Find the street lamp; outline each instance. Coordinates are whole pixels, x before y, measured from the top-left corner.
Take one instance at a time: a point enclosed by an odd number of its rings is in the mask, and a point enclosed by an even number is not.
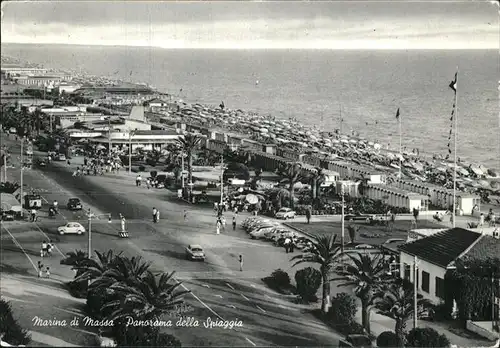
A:
[[[91,209],[89,208],[87,213],[88,221],[88,256],[90,260],[92,253],[91,235],[92,231],[92,218],[95,217],[99,218],[99,216],[108,216],[108,223],[112,222],[110,213],[106,214],[96,214],[92,213]]]
[[[221,155],[221,166],[220,183],[220,203],[221,207],[223,203],[223,193],[224,191],[223,182],[224,166],[223,155]]]

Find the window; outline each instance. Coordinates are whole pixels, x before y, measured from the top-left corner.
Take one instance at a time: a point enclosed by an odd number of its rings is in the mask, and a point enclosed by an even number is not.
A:
[[[430,277],[428,272],[422,271],[422,291],[429,293]]]
[[[405,263],[404,266],[404,279],[409,280],[410,280],[411,269],[410,265],[409,265]]]
[[[436,277],[435,278],[435,295],[440,298],[443,299],[444,299],[444,281],[442,278]]]

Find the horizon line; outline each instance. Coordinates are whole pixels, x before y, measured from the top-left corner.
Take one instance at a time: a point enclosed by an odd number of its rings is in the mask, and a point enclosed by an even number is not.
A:
[[[181,47],[179,46],[169,47],[142,45],[127,45],[105,44],[56,43],[37,43],[15,42],[9,42],[1,41],[0,45],[8,44],[13,45],[30,45],[34,46],[39,45],[68,46],[97,47],[133,48],[148,48],[172,50],[243,50],[312,50],[337,51],[344,50],[368,50],[375,51],[379,50],[392,51],[430,50],[452,51],[455,50],[499,50],[500,47],[486,47],[482,48],[474,47],[450,47],[446,48],[440,47],[403,47],[399,48],[393,47],[383,47],[377,48],[371,47],[365,48],[367,47],[198,47],[194,46],[190,47]]]

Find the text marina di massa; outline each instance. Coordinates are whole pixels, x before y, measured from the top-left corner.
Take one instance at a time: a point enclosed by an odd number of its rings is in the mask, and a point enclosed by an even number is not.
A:
[[[229,321],[227,320],[213,319],[209,317],[205,320],[201,322],[193,317],[180,317],[177,321],[167,320],[160,320],[156,319],[152,320],[136,320],[131,317],[126,317],[126,326],[145,327],[149,326],[154,327],[203,327],[208,329],[213,328],[231,329],[244,327],[242,321],[237,318]],[[109,327],[114,326],[114,320],[96,320],[87,316],[82,318],[82,319],[75,317],[70,321],[66,320],[60,320],[56,318],[50,319],[46,319],[36,316],[32,318],[33,326],[48,327],[79,326],[81,322],[84,326],[99,327]]]

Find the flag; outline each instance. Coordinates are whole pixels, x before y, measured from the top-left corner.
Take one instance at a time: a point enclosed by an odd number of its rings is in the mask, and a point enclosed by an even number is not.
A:
[[[457,76],[458,72],[456,72],[455,75],[455,77],[453,81],[452,80],[449,86],[456,94],[457,88]]]
[[[396,119],[399,120],[400,116],[400,110],[398,107],[396,115]]]

